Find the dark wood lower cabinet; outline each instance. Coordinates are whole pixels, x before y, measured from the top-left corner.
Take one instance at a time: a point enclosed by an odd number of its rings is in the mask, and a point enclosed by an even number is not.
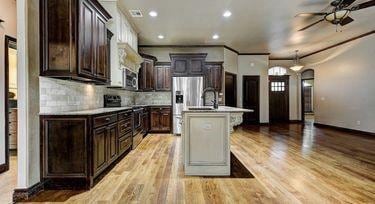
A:
[[[132,129],[133,111],[131,110],[120,112],[107,114],[82,116],[78,115],[45,115],[41,116],[41,177],[46,189],[90,189],[101,177],[100,175],[107,171],[132,148]]]
[[[172,128],[172,112],[171,107],[151,107],[151,119],[150,117],[151,124],[150,131],[153,132],[171,132]]]

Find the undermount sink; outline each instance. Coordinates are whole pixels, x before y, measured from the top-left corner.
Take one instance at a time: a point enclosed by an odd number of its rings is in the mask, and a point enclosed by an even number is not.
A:
[[[214,110],[214,108],[206,107],[193,107],[189,108],[189,110]]]

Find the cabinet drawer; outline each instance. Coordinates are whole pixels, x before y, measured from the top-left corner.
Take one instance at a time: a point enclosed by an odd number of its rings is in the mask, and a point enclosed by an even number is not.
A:
[[[118,120],[131,119],[132,115],[132,110],[130,110],[128,111],[119,113],[118,116]]]
[[[120,137],[121,137],[125,134],[129,132],[131,132],[132,128],[132,120],[130,119],[126,119],[128,120],[121,120],[118,125],[118,128]]]
[[[132,143],[132,137],[122,137],[124,138],[120,138],[119,141],[119,149],[120,155],[131,147]]]
[[[117,114],[112,114],[114,115],[108,115],[96,117],[94,119],[94,128],[95,128],[105,125],[112,123],[117,122]]]

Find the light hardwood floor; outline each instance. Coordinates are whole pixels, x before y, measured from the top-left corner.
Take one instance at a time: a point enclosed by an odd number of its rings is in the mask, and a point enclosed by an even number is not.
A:
[[[235,165],[234,174],[230,177],[192,177],[184,176],[181,158],[181,138],[170,135],[151,135],[145,138],[139,147],[128,155],[91,190],[86,192],[68,191],[47,191],[32,200],[36,202],[101,203],[374,203],[375,197],[375,139],[327,129],[316,128],[310,125],[290,124],[266,126],[252,126],[240,128],[231,136],[231,150],[234,155],[246,168]],[[240,173],[246,169],[250,171],[253,176]]]

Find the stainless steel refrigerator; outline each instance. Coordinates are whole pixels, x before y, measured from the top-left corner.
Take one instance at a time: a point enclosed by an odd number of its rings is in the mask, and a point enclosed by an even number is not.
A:
[[[201,98],[203,91],[204,81],[203,77],[173,77],[173,93],[172,91],[173,97],[173,131],[175,135],[181,134],[181,130],[182,110],[189,106],[203,106],[203,99]]]

